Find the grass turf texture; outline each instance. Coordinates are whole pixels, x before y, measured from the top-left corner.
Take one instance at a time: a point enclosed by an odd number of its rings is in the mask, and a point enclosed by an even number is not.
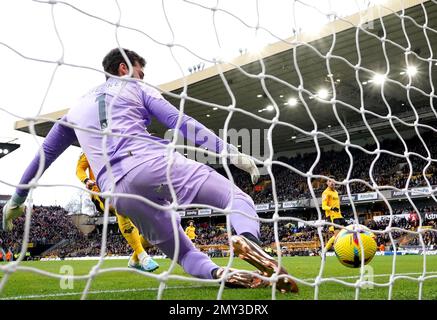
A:
[[[1,294],[0,299],[80,299],[82,291],[86,284],[86,280],[75,280],[73,289],[60,289],[60,280],[26,271],[17,271],[10,276]],[[157,280],[128,272],[113,271],[98,275],[93,281],[87,299],[156,299],[159,284]],[[219,288],[218,284],[200,283],[193,281],[169,280],[162,299],[189,300],[200,299],[216,299]],[[283,262],[291,274],[302,279],[312,282],[319,272],[321,257],[284,257]],[[21,266],[32,267],[59,274],[62,266],[67,265],[72,266],[75,275],[86,275],[96,263],[96,261],[33,261],[23,262]],[[338,278],[348,282],[354,283],[359,275],[359,269],[352,269],[342,266],[336,257],[327,257],[323,278],[330,277]],[[355,289],[334,282],[320,284],[319,299],[332,299],[339,300],[355,298]],[[272,288],[256,289],[231,289],[225,288],[223,295],[224,300],[267,299],[272,299]],[[397,256],[396,261],[396,274],[415,273],[409,276],[416,278],[420,276],[423,268],[423,256]],[[370,264],[375,276],[374,281],[378,283],[387,283],[392,269],[393,256],[376,256]],[[419,291],[419,282],[406,279],[400,279],[395,281],[393,288],[393,299],[417,299]],[[299,284],[300,292],[296,294],[284,294],[276,293],[276,298],[281,300],[308,299],[314,299],[314,287]],[[389,287],[379,287],[375,286],[371,289],[360,290],[360,299],[387,299]],[[437,300],[437,277],[424,281],[422,299],[430,299]],[[437,275],[437,256],[427,256],[427,275]],[[106,260],[101,268],[124,267],[128,264],[126,260]],[[252,266],[235,257],[232,267],[253,270]],[[157,273],[165,271],[169,267],[171,260],[157,260],[161,266]],[[174,274],[187,276],[180,266],[176,266]],[[219,265],[226,265],[227,258],[212,259]],[[0,278],[4,278],[4,273],[0,272]]]

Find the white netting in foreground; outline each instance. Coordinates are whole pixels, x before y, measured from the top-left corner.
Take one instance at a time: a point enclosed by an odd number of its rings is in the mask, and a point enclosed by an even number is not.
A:
[[[396,280],[405,279],[418,283],[417,298],[422,299],[424,284],[436,275],[427,272],[426,254],[430,247],[427,241],[437,230],[420,215],[414,230],[396,225],[392,206],[387,197],[401,191],[416,212],[420,212],[412,195],[426,195],[436,204],[434,181],[436,172],[436,120],[434,79],[437,59],[434,54],[437,47],[437,2],[431,1],[358,1],[345,13],[342,1],[289,1],[287,15],[280,36],[263,22],[263,9],[278,14],[273,3],[250,2],[244,5],[256,13],[256,22],[248,21],[225,6],[221,1],[211,4],[183,1],[185,8],[197,14],[208,12],[211,16],[208,26],[219,50],[231,35],[230,31],[223,35],[217,22],[221,19],[238,24],[254,38],[264,36],[275,43],[259,51],[251,51],[247,44],[240,49],[241,56],[222,65],[223,49],[213,56],[191,49],[189,37],[180,42],[168,11],[174,3],[162,1],[162,11],[171,37],[156,38],[153,31],[132,26],[124,15],[135,9],[135,4],[113,3],[116,19],[84,10],[80,5],[59,1],[34,1],[40,6],[50,11],[55,35],[62,50],[59,59],[52,60],[39,58],[0,38],[0,48],[36,64],[47,64],[54,68],[41,103],[23,118],[7,105],[0,105],[1,112],[28,121],[30,134],[36,135],[36,121],[55,121],[41,116],[42,108],[51,91],[55,77],[61,69],[84,70],[103,76],[101,71],[72,59],[57,20],[57,10],[85,17],[112,29],[114,46],[127,47],[147,57],[150,47],[144,48],[141,42],[125,44],[121,32],[131,32],[148,39],[156,48],[169,50],[175,64],[182,74],[186,73],[178,58],[181,51],[196,58],[196,71],[201,68],[197,61],[214,69],[182,78],[181,86],[163,92],[180,107],[179,128],[184,108],[190,106],[193,113],[203,109],[208,118],[224,119],[223,130],[226,141],[229,128],[265,129],[267,133],[266,154],[254,159],[265,171],[271,183],[274,212],[271,217],[259,219],[264,223],[272,223],[279,265],[282,263],[279,231],[282,224],[292,222],[312,226],[323,248],[326,240],[325,229],[328,224],[316,200],[319,196],[315,183],[333,174],[343,194],[348,196],[349,210],[355,224],[359,221],[355,194],[371,190],[373,199],[384,201],[390,216],[388,227],[372,231],[395,243],[396,232],[416,235],[422,255],[422,272],[418,276],[397,273],[397,245],[393,246],[392,272],[387,283],[368,278],[363,264],[356,282],[325,276],[325,260],[322,256],[318,276],[314,279],[306,279],[292,271],[290,277],[300,285],[314,288],[314,298],[318,300],[320,285],[329,282],[356,288],[355,298],[359,299],[363,286],[389,287],[387,298],[391,298]],[[27,209],[23,242],[19,261],[0,266],[4,275],[0,283],[0,293],[14,272],[29,271],[50,277],[62,279],[61,275],[22,265],[28,246],[31,212]],[[313,200],[307,206],[316,208],[316,221],[281,215],[279,209],[280,200],[295,200],[303,197],[292,194],[296,189]],[[108,213],[105,209],[100,260],[87,275],[73,278],[88,280],[81,298],[86,298],[95,277],[103,273],[118,271],[140,272],[125,268],[101,269],[106,252]],[[203,284],[221,282],[217,280],[202,280],[172,274],[176,263],[174,259],[169,269],[159,274],[140,274],[160,281],[157,299],[162,298],[168,280],[175,279]],[[278,159],[278,152],[285,152],[289,149],[312,152],[312,159],[285,162]],[[140,200],[156,208],[173,210],[173,229],[176,230],[176,210],[205,207],[198,205],[182,206],[175,202],[165,208],[145,199]],[[216,86],[204,86],[203,91],[190,91],[195,82],[216,75]],[[195,150],[204,153],[203,149],[177,144],[176,136],[168,146],[170,160],[175,150]],[[316,31],[301,26],[305,20],[315,17],[327,24]],[[109,118],[108,127],[103,132],[102,147],[106,155],[106,138],[111,135],[111,122]],[[27,204],[31,208],[34,189],[41,186],[37,179],[31,186]],[[226,160],[227,153],[220,154],[228,178],[234,181]],[[265,278],[272,282],[272,299],[276,298],[275,284],[278,277]],[[227,230],[230,237],[229,210],[212,209],[227,215]],[[396,178],[393,168],[398,166],[404,174],[402,179]],[[321,150],[323,144],[335,150],[337,160],[329,156],[335,151]],[[222,281],[216,297],[222,299],[224,285]],[[285,198],[283,189],[287,187],[292,197]],[[391,143],[383,142],[382,135],[389,136]],[[115,195],[109,190],[103,194],[109,198]],[[132,195],[116,195],[131,198],[140,198]],[[4,185],[14,184],[0,178]],[[417,185],[422,189],[410,192]],[[193,19],[188,12],[186,20]],[[172,197],[177,199],[171,187]],[[71,124],[65,125],[82,130]],[[169,160],[168,171],[173,163]],[[228,266],[234,261],[231,256]]]

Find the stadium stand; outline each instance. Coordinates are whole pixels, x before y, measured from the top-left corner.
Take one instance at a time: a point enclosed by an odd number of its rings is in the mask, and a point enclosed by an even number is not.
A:
[[[90,228],[85,232],[82,226],[77,224],[79,216],[72,216],[64,209],[58,206],[34,206],[30,231],[29,248],[29,259],[49,256],[66,257],[98,256],[100,254],[102,226]],[[283,255],[319,255],[320,245],[316,229],[309,226],[300,226],[289,222],[279,224],[278,232]],[[195,218],[196,230],[196,245],[211,256],[226,256],[229,250],[225,216]],[[382,154],[374,166],[374,172],[378,185],[386,185],[400,188],[404,187],[409,174],[409,168],[405,160]],[[286,201],[311,197],[306,180],[300,176],[283,167],[273,166],[277,189],[278,201]],[[251,195],[255,203],[273,202],[271,183],[268,175],[262,177],[256,186],[251,185],[249,176],[241,171],[231,168],[234,180],[238,186]],[[344,179],[347,171],[348,157],[345,152],[332,150],[323,152],[323,160],[317,164],[315,174],[334,175],[338,181]],[[381,204],[366,203],[356,208],[361,221],[373,230],[384,230],[389,224],[390,212]],[[419,219],[411,206],[395,202],[391,204],[393,208],[393,215],[392,227],[398,227],[407,230],[417,230]],[[0,232],[0,251],[16,253],[20,251],[24,226],[24,216],[19,218],[12,233]],[[131,255],[129,247],[115,225],[110,225],[108,230],[107,255]],[[354,162],[352,177],[369,181],[369,167],[374,158],[353,148],[354,159],[361,159]],[[425,199],[415,201],[423,221],[423,228],[431,227],[435,228],[437,223],[437,207]],[[283,157],[278,159],[305,172],[314,162],[316,154],[311,153],[292,157]],[[413,173],[408,188],[427,186],[422,170],[425,165],[424,160],[417,158],[413,163]],[[261,226],[261,238],[264,247],[274,255],[275,251],[273,225],[264,223]],[[418,236],[412,236],[405,232],[394,231],[392,234],[398,248],[417,246],[419,242]],[[317,211],[309,208],[303,212],[298,210],[281,212],[282,215],[293,215],[305,220],[317,220]],[[421,143],[415,138],[405,140],[410,151],[427,156]],[[383,147],[394,152],[402,152],[403,145],[399,141],[387,139],[382,142]],[[427,168],[426,175],[431,185],[437,185],[437,167],[434,162]],[[377,235],[378,246],[384,246],[387,250],[394,249],[388,234]],[[425,244],[432,249],[437,247],[437,233],[424,233]],[[325,187],[325,181],[313,180],[313,186],[316,196],[320,196]],[[351,183],[352,194],[370,191],[364,184]],[[353,218],[352,210],[346,205],[341,208],[345,219]],[[437,145],[425,140],[433,157],[437,157]],[[160,254],[159,250],[153,247],[148,249],[149,254],[156,255]],[[346,194],[344,186],[338,186],[339,194]],[[376,145],[366,145],[366,150],[373,150]],[[223,170],[218,169],[221,174],[226,175]],[[327,229],[323,234],[327,238]],[[429,135],[425,139],[432,139]]]
[[[70,257],[98,256],[100,252],[101,240],[101,229],[97,228],[86,236],[72,223],[71,217],[60,207],[51,206],[47,207],[35,206],[33,210],[30,237],[30,258],[40,258],[41,248],[45,249],[43,257],[57,257],[61,258]],[[298,227],[291,223],[281,223],[278,229],[283,255],[287,256],[300,255],[318,255],[320,247],[316,229],[309,226]],[[195,219],[197,231],[196,245],[202,250],[215,257],[227,256],[229,248],[224,216],[212,218],[206,217]],[[24,228],[24,218],[20,218],[11,234],[0,231],[0,246],[3,251],[15,253],[19,252]],[[108,233],[107,250],[108,255],[129,255],[131,250],[115,225],[110,225]],[[417,220],[412,208],[395,210],[392,227],[398,227],[407,230],[415,230],[417,226]],[[261,238],[263,246],[275,254],[273,224],[261,223]],[[393,231],[392,235],[399,248],[418,246],[418,236],[410,236],[405,232]],[[389,224],[388,212],[382,212],[381,219],[369,219],[365,224],[373,230],[384,230]],[[429,249],[437,248],[437,237],[435,233],[430,232],[424,234],[424,240]],[[390,250],[392,245],[388,234],[377,235],[378,246],[384,245],[385,249]],[[437,207],[421,207],[420,215],[428,214],[437,217]],[[437,219],[429,219],[424,221],[423,228],[436,227]],[[152,247],[147,250],[150,255],[158,255],[162,254],[156,248]],[[326,229],[323,236],[327,236]],[[47,248],[54,248],[48,251]]]

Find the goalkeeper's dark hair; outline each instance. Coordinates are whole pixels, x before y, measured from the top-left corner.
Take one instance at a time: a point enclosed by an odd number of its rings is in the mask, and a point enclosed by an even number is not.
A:
[[[103,59],[102,64],[104,71],[113,75],[118,75],[118,70],[120,63],[124,63],[128,65],[127,61],[124,58],[119,48],[115,48],[110,51]],[[146,63],[145,59],[139,55],[135,52],[131,50],[123,48],[126,55],[133,66],[136,62],[142,67],[144,67]],[[110,77],[106,76],[106,80]]]

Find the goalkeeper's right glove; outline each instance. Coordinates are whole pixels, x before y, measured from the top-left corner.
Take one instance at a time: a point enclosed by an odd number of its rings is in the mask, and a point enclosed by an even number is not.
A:
[[[335,207],[330,209],[332,210],[330,211],[339,212],[339,208]]]
[[[2,229],[5,231],[11,231],[13,228],[13,223],[12,221],[17,218],[24,214],[25,208],[24,202],[25,202],[26,197],[22,197],[17,195],[18,194],[14,194],[4,206],[3,209],[2,225]]]
[[[248,156],[238,151],[235,147],[231,147],[229,151],[231,153],[230,156],[230,163],[234,164],[238,168],[247,172],[251,175],[251,179],[253,184],[256,184],[260,176],[259,170],[258,169],[254,161]]]

